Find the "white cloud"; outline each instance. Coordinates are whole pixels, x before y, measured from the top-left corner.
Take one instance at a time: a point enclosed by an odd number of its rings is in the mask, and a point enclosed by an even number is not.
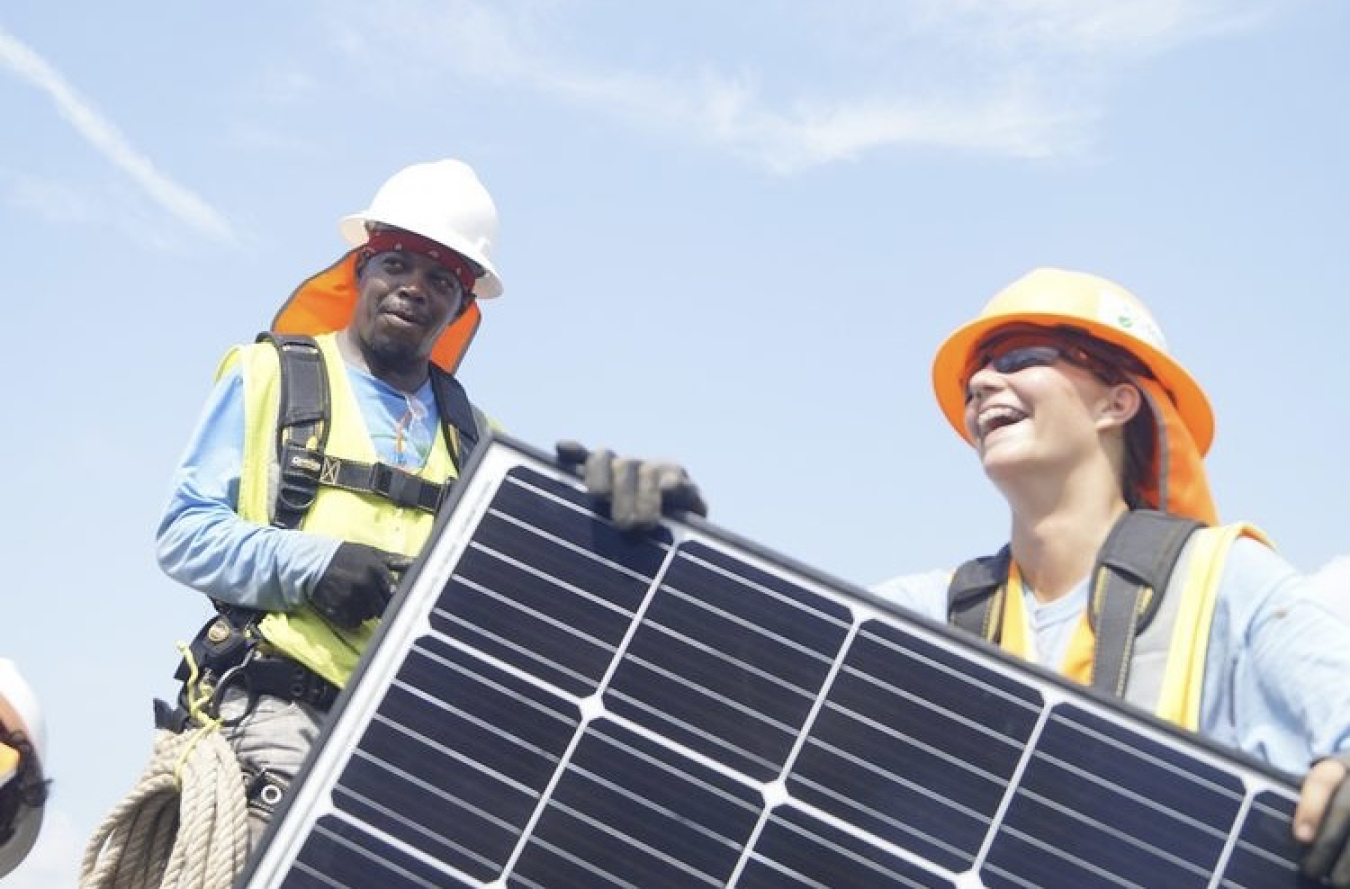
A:
[[[1251,27],[1260,21],[1273,5],[1269,0],[1132,0],[1126,4],[1115,0],[922,0],[919,4],[933,28],[951,31],[959,29],[983,40],[995,35],[1008,47],[1035,47],[1062,55],[1090,56],[1151,54],[1188,40],[1205,38]]]
[[[783,172],[855,157],[863,152],[891,147],[939,148],[1011,157],[1036,158],[1082,154],[1089,146],[1110,85],[1128,65],[1186,43],[1252,27],[1275,0],[916,0],[829,0],[798,4],[777,14],[794,18],[788,31],[811,28],[810,56],[786,68],[802,79],[800,85],[758,83],[751,54],[773,54],[775,47],[740,44],[687,49],[674,63],[636,68],[615,59],[622,49],[587,42],[580,18],[590,11],[568,0],[395,1],[362,6],[370,19],[349,20],[341,48],[385,66],[398,53],[416,52],[419,64],[445,64],[483,81],[516,86],[590,108],[634,126],[711,143]],[[742,10],[719,10],[703,32],[730,30],[726,17],[770,14],[750,0]],[[693,8],[686,16],[710,15]]]
[[[120,131],[77,93],[64,78],[34,51],[4,31],[0,31],[0,64],[48,95],[55,104],[58,111],[87,143],[128,176],[155,202],[177,219],[211,237],[232,242],[236,237],[227,219],[194,193],[159,172],[150,159],[137,151]]]

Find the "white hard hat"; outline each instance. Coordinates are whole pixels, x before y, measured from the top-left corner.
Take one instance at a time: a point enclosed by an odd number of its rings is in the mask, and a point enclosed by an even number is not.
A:
[[[344,217],[339,224],[342,235],[351,246],[359,246],[368,240],[368,224],[383,224],[415,233],[448,247],[481,267],[483,274],[475,283],[473,291],[478,298],[492,298],[502,294],[503,285],[490,258],[497,236],[498,220],[495,204],[472,168],[460,160],[445,159],[411,165],[396,173],[383,184],[366,210]]]
[[[45,801],[45,781],[43,768],[46,748],[45,729],[36,696],[10,660],[0,657],[0,740],[20,750],[24,757],[14,778],[0,787],[0,794],[19,794],[18,805],[11,824],[0,824],[0,878],[9,873],[21,862],[34,845],[40,829]]]

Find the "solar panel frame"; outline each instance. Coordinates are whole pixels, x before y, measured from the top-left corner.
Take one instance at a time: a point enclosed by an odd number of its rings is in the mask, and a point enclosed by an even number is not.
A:
[[[286,799],[238,885],[252,889],[312,886],[846,886],[1126,886],[1299,887],[1289,823],[1297,791],[1291,777],[1102,695],[693,516],[673,518],[642,539],[622,534],[596,515],[574,472],[524,443],[497,434],[476,452]]]

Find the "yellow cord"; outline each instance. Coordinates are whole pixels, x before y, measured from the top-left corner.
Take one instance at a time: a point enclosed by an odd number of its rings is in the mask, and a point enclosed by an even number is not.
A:
[[[187,644],[180,641],[176,646],[188,667],[189,675],[184,684],[184,696],[190,719],[199,726],[189,742],[185,744],[176,762],[173,773],[176,785],[182,786],[181,770],[200,739],[211,732],[219,729],[222,723],[218,717],[212,717],[207,714],[204,707],[212,697],[211,689],[200,683],[201,675],[191,650]]]

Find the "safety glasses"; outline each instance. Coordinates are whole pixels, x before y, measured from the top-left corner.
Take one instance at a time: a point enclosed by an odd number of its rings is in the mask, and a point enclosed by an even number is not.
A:
[[[1123,382],[1129,373],[1151,376],[1146,367],[1128,353],[1112,349],[1108,355],[1106,343],[1097,350],[1097,341],[1075,335],[1074,331],[1062,330],[1053,335],[1040,330],[1021,330],[992,338],[976,351],[965,377],[967,385],[976,371],[987,366],[1001,374],[1013,374],[1032,367],[1051,366],[1061,361],[1086,369],[1108,384]]]
[[[1056,346],[1048,345],[1028,345],[1019,347],[1010,348],[1006,351],[989,356],[983,363],[977,362],[977,366],[989,366],[1001,374],[1012,374],[1034,366],[1049,366],[1061,360],[1067,360],[1066,351]]]

